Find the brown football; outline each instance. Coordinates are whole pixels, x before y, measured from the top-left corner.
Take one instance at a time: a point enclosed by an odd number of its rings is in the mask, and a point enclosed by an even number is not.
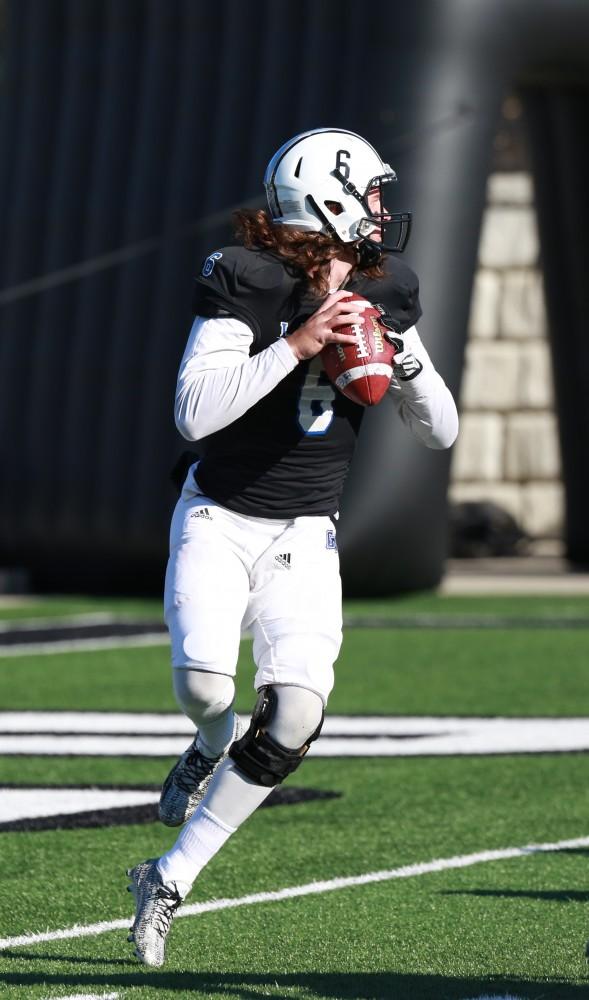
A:
[[[323,348],[321,356],[325,372],[334,385],[347,397],[357,404],[364,406],[371,406],[376,404],[382,399],[388,388],[392,374],[392,364],[397,348],[385,337],[385,333],[389,332],[383,322],[381,312],[370,303],[363,311],[361,320],[358,324],[340,327],[340,332],[356,335],[356,344],[342,344],[330,343]],[[361,295],[353,294],[348,301],[366,301]]]

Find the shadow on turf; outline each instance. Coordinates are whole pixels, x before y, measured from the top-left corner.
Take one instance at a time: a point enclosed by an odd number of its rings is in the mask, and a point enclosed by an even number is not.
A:
[[[332,974],[304,973],[255,975],[232,973],[155,972],[138,969],[131,973],[106,975],[94,974],[0,973],[0,983],[22,987],[43,985],[78,989],[92,987],[151,987],[186,993],[196,992],[210,996],[239,996],[241,1000],[251,1000],[271,996],[276,1000],[292,1000],[292,989],[303,988],[306,996],[335,1000],[389,1000],[393,997],[405,1000],[459,1000],[485,992],[515,993],[524,1000],[547,1000],[587,1000],[587,985],[574,986],[560,979],[533,981],[488,977],[482,979],[388,973],[364,973]],[[52,961],[71,961],[70,956],[36,956],[36,960],[46,958]],[[102,965],[119,964],[120,960],[105,960]],[[289,990],[289,995],[270,991],[282,988]],[[33,957],[12,953],[9,957]]]
[[[137,970],[137,960],[134,958],[102,958],[62,956],[38,953],[22,952],[6,950],[0,953],[0,962],[5,959],[54,962],[66,962],[70,964],[79,965],[123,966]],[[0,982],[2,982],[2,975],[0,972]]]
[[[510,898],[524,898],[538,900],[565,902],[589,902],[589,892],[576,890],[547,890],[543,891],[499,889],[492,890],[482,889],[473,889],[469,890],[452,890],[442,891],[440,895],[469,895],[485,897]]]

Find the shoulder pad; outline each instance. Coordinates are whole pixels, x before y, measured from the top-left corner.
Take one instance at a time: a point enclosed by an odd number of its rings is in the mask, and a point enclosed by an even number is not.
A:
[[[214,251],[205,258],[196,279],[196,285],[193,298],[193,310],[196,315],[206,316],[231,315],[246,322],[255,332],[259,332],[257,301],[262,293],[265,298],[273,293],[278,297],[282,295],[285,283],[289,280],[284,266],[280,261],[263,251],[251,250],[238,246],[229,246]]]
[[[402,333],[416,324],[422,314],[419,298],[419,281],[414,271],[397,257],[391,254],[384,257],[385,276],[381,279],[373,280],[357,276],[348,287],[361,294],[371,301],[382,303],[395,324],[396,332]]]

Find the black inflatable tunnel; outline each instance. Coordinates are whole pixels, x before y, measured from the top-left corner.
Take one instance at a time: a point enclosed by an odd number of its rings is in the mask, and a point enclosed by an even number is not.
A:
[[[261,177],[269,157],[285,137],[330,122],[366,135],[399,172],[399,199],[414,212],[415,226],[407,257],[420,276],[424,314],[419,330],[452,390],[459,395],[470,296],[493,136],[503,95],[518,87],[528,108],[550,320],[567,500],[567,545],[573,562],[588,562],[586,473],[589,361],[585,329],[587,318],[587,55],[589,51],[589,7],[584,0],[420,0],[406,4],[301,0],[297,3],[176,0],[5,0],[0,93],[0,428],[2,483],[0,499],[0,565],[25,567],[36,589],[159,591],[166,554],[168,517],[175,498],[168,473],[183,446],[172,424],[174,379],[190,322],[191,281],[198,259],[230,238],[230,209],[261,202]],[[444,569],[449,454],[427,451],[411,441],[385,404],[368,415],[342,510],[341,545],[347,593],[384,594],[436,585]]]

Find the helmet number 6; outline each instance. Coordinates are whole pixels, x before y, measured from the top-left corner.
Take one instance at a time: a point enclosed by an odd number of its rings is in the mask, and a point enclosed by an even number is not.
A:
[[[351,155],[348,150],[343,149],[337,151],[336,158],[336,168],[347,181],[349,179],[350,171],[349,160]]]

